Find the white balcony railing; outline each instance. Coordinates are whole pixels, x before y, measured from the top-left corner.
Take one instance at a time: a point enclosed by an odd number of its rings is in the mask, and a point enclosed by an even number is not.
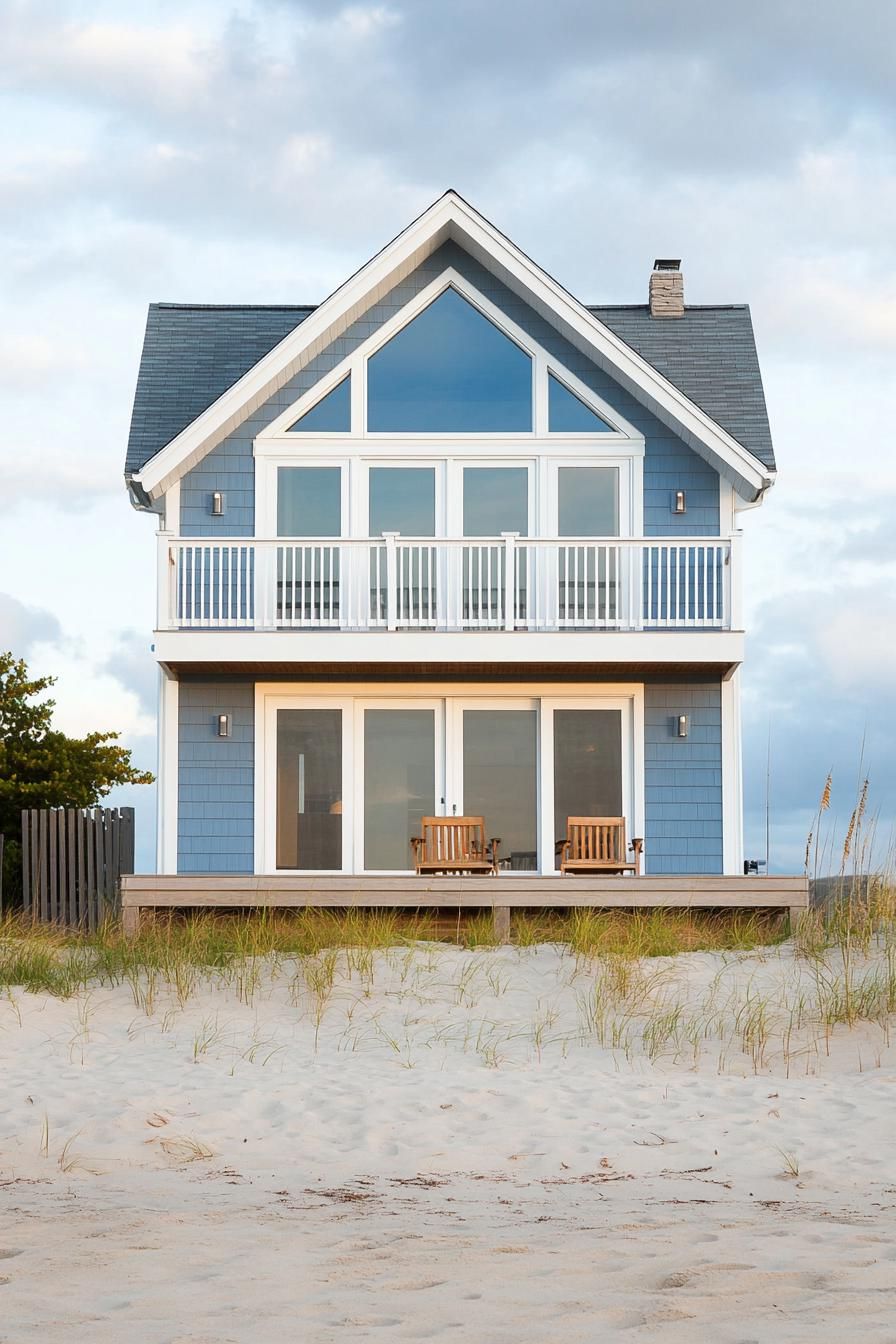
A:
[[[163,533],[159,539],[159,629],[417,630],[422,631],[502,630],[507,631],[730,629],[738,625],[735,582],[737,538],[529,539],[510,534],[494,539],[408,539],[395,534],[376,539],[283,540],[175,538]]]

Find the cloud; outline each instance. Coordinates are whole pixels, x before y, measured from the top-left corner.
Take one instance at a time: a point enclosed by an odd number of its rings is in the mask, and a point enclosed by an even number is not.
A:
[[[123,686],[137,696],[141,709],[146,715],[154,718],[157,711],[158,689],[158,668],[151,654],[147,638],[136,631],[130,630],[120,635],[105,663],[105,670]]]
[[[0,651],[10,651],[17,657],[24,657],[36,643],[54,642],[59,639],[61,632],[59,623],[55,616],[47,611],[27,606],[9,594],[0,592]]]
[[[653,256],[683,255],[689,302],[751,301],[781,468],[779,484],[762,510],[744,516],[750,640],[744,688],[749,832],[764,843],[764,753],[770,719],[773,753],[773,841],[780,865],[793,866],[826,771],[853,780],[863,733],[880,807],[895,814],[896,746],[891,725],[896,459],[889,446],[896,302],[891,233],[896,210],[895,7],[873,0],[718,7],[714,0],[647,0],[589,6],[578,0],[470,0],[332,4],[324,0],[241,0],[238,10],[203,0],[125,8],[111,0],[12,0],[0,7],[0,75],[16,138],[0,172],[0,234],[7,280],[0,308],[4,441],[0,451],[0,575],[8,592],[0,622],[41,651],[49,638],[72,732],[107,723],[148,740],[155,701],[151,640],[153,561],[151,525],[128,510],[120,479],[147,301],[315,302],[333,289],[450,184],[586,302],[642,301]]]

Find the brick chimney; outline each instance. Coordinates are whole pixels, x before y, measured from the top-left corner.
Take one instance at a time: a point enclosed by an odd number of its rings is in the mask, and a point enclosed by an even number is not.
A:
[[[649,303],[650,313],[653,318],[678,318],[684,315],[683,275],[680,268],[680,259],[657,258],[654,263],[654,268],[649,280]]]

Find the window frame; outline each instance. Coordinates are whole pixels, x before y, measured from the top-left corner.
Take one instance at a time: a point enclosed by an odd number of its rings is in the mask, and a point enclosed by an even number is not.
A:
[[[627,441],[643,442],[643,434],[521,328],[454,268],[448,268],[414,296],[365,341],[321,377],[256,437],[256,450],[267,451],[267,446],[286,437],[300,448],[302,442],[361,438],[376,442],[390,442],[421,438],[432,442],[457,441],[466,438],[498,442],[502,440],[525,441],[551,437],[548,428],[548,376],[549,371],[612,428],[608,431],[585,431],[552,437],[620,442]],[[454,289],[532,359],[533,397],[532,429],[528,431],[415,432],[370,432],[367,427],[367,361],[447,289]],[[350,374],[351,378],[351,430],[348,436],[343,433],[306,433],[289,428]]]
[[[415,295],[375,333],[333,367],[254,438],[256,537],[276,537],[278,466],[342,466],[343,534],[345,538],[365,538],[367,475],[370,465],[435,465],[444,496],[437,506],[437,535],[459,535],[462,497],[456,499],[463,465],[469,461],[496,466],[532,464],[531,537],[556,537],[556,466],[590,462],[619,468],[620,496],[619,536],[640,535],[643,530],[643,481],[644,435],[518,326],[453,268],[448,268]],[[454,288],[532,358],[533,390],[533,430],[524,432],[416,433],[369,433],[366,429],[366,361],[449,286]],[[295,433],[288,428],[347,376],[351,375],[352,433]],[[617,427],[610,431],[549,433],[549,372],[607,423]]]

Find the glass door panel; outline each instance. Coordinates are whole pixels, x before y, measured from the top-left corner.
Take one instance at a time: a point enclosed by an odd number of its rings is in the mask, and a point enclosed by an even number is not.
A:
[[[364,866],[366,870],[405,870],[413,867],[410,841],[412,836],[421,834],[421,818],[435,813],[436,715],[433,708],[369,708],[364,711],[364,763],[363,786]]]
[[[277,547],[277,619],[288,625],[336,625],[340,617],[340,547],[335,543],[297,541],[292,544],[285,543]],[[342,533],[342,483],[340,467],[279,467],[277,473],[277,536],[284,538],[339,538]]]
[[[622,712],[617,709],[557,709],[553,711],[554,771],[554,836],[556,840],[566,839],[568,816],[616,817],[623,815],[622,756]],[[560,858],[558,854],[554,865],[559,868]]]
[[[525,538],[529,533],[529,469],[525,466],[492,467],[464,466],[463,471],[463,537],[468,538],[499,538],[503,532],[514,532]],[[462,558],[462,615],[464,624],[501,628],[505,627],[506,551],[503,543],[491,544],[478,543],[464,548]],[[524,620],[527,606],[527,555],[521,548],[515,556],[514,600],[516,615]]]
[[[537,712],[535,708],[495,708],[462,710],[463,808],[465,815],[483,815],[488,837],[500,837],[499,857],[503,866],[518,871],[537,871]]]
[[[598,544],[560,545],[558,553],[558,591],[559,623],[563,626],[591,627],[614,623],[618,615],[618,548],[612,545]],[[561,538],[579,537],[598,538],[616,537],[619,533],[619,473],[617,467],[561,466],[558,470],[558,533]]]
[[[276,861],[278,869],[342,870],[343,795],[342,788],[342,710],[335,708],[283,709],[277,711],[277,802]]]
[[[386,532],[395,532],[412,537],[433,537],[435,533],[436,509],[436,472],[434,467],[390,467],[371,467],[369,471],[369,528],[371,537],[379,536]]]
[[[375,538],[387,532],[399,533],[402,537],[423,538],[434,537],[436,532],[436,467],[370,467],[369,472],[368,524],[370,537]],[[436,548],[430,545],[404,544],[399,540],[396,550],[395,605],[399,625],[425,626],[435,623],[438,581]],[[384,547],[371,554],[371,610],[378,613],[381,620],[387,617],[387,572]]]

